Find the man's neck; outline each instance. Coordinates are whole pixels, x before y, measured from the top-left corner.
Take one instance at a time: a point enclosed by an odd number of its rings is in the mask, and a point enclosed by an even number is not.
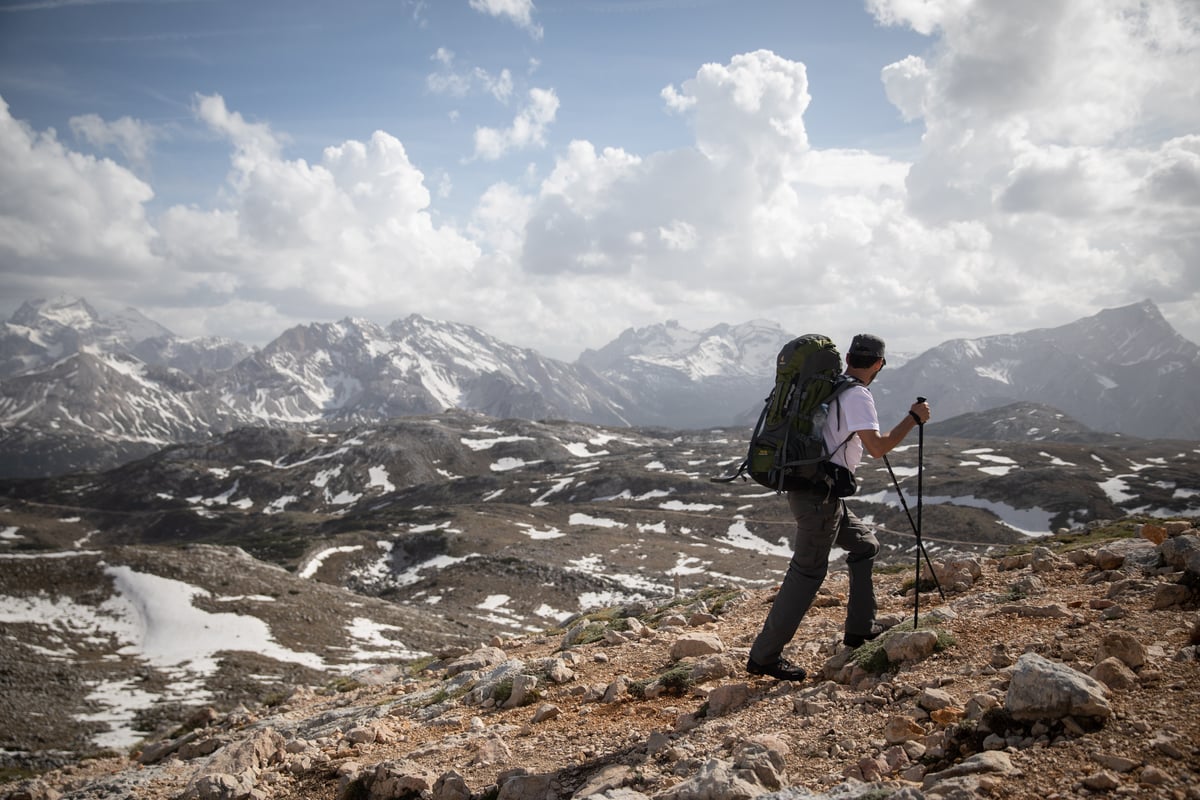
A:
[[[861,368],[847,367],[845,374],[855,379],[865,386],[870,384],[877,373],[871,368]]]

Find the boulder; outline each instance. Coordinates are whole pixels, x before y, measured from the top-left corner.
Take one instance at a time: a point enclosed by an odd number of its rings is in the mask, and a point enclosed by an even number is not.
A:
[[[1146,648],[1133,634],[1123,631],[1114,631],[1104,635],[1097,652],[1096,661],[1102,661],[1108,658],[1117,658],[1132,670],[1137,670],[1146,664]]]
[[[469,654],[456,659],[446,666],[446,676],[451,677],[463,672],[483,669],[504,663],[507,659],[506,653],[501,649],[494,647],[483,647]]]
[[[750,699],[749,687],[744,682],[734,684],[723,684],[714,688],[708,695],[708,714],[714,717],[722,716],[737,708],[745,705]]]
[[[384,800],[429,792],[436,782],[435,778],[419,765],[406,759],[398,759],[377,764],[363,779],[369,800]]]
[[[1128,666],[1119,659],[1114,657],[1110,657],[1101,661],[1089,672],[1090,676],[1100,681],[1110,688],[1120,690],[1133,688],[1138,685],[1138,677]]]
[[[696,632],[681,635],[672,645],[670,655],[673,660],[680,660],[686,658],[705,656],[720,653],[725,650],[725,646],[719,637],[713,634]]]
[[[1061,663],[1051,661],[1035,653],[1026,653],[1019,658],[1014,668],[1004,706],[1014,719],[1023,720],[1061,719],[1067,716],[1106,719],[1113,711],[1106,697],[1107,690],[1100,682]]]

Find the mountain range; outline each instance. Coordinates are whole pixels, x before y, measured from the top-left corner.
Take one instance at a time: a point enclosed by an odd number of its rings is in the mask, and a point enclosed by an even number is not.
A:
[[[473,327],[414,315],[384,326],[358,319],[296,326],[259,350],[222,338],[183,339],[132,308],[106,317],[79,298],[27,301],[0,330],[0,477],[41,476],[112,467],[180,442],[197,442],[245,426],[336,428],[458,408],[500,419],[561,419],[593,424],[698,429],[752,423],[771,384],[775,354],[796,332],[764,319],[692,332],[673,322],[624,331],[615,341],[568,364],[500,341]],[[1200,423],[1193,411],[1194,386],[1200,385],[1200,349],[1174,331],[1151,301],[1144,301],[1053,328],[944,343],[905,362],[895,357],[874,389],[883,420],[901,417],[916,394],[931,397],[939,419],[1025,401],[1053,406],[1093,430],[1145,437],[1200,439]]]

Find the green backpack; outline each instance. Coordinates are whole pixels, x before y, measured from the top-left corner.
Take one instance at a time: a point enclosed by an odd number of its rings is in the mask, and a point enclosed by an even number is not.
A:
[[[820,334],[806,334],[786,343],[777,356],[775,385],[767,398],[751,437],[747,455],[734,474],[711,479],[717,482],[731,482],[747,474],[759,484],[779,492],[825,486],[821,464],[829,457],[822,432],[830,404],[837,395],[858,382],[842,373],[842,357],[831,339]]]

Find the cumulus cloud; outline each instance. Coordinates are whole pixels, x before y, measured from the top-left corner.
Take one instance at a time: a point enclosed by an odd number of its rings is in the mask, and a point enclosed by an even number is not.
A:
[[[685,82],[681,91],[668,86],[663,95],[669,109],[688,115],[695,131],[697,147],[710,159],[751,164],[779,165],[806,151],[808,144],[803,118],[810,102],[806,69],[802,63],[789,61],[769,51],[761,50],[736,56],[726,65],[711,63],[703,65],[695,77]]]
[[[533,22],[533,15],[535,8],[531,0],[470,0],[469,4],[472,9],[496,17],[507,17],[520,27],[528,32],[536,39],[540,39],[544,36],[542,26]]]
[[[922,151],[907,179],[907,210],[924,226],[935,229],[966,220],[985,227],[991,238],[987,258],[995,268],[1023,278],[1005,293],[1011,306],[1041,309],[1055,303],[1084,312],[1099,305],[1136,301],[1139,289],[1163,304],[1185,303],[1196,284],[1182,265],[1195,258],[1200,217],[1186,201],[1194,154],[1186,143],[1200,124],[1200,87],[1186,76],[1200,72],[1200,16],[1194,3],[1112,0],[1003,4],[956,1],[874,0],[869,4],[881,22],[939,34],[929,59],[913,56],[883,68],[882,77],[889,97],[907,119],[920,119],[926,127]],[[988,305],[1004,306],[999,298],[983,308],[988,319],[998,316]]]
[[[203,324],[224,333],[262,342],[264,321],[319,319],[350,313],[390,319],[413,309],[414,298],[426,298],[420,309],[455,319],[456,297],[471,293],[480,248],[455,230],[436,225],[429,212],[430,194],[400,141],[380,130],[366,142],[348,141],[325,149],[317,163],[283,157],[283,141],[265,124],[248,121],[216,95],[196,97],[196,117],[229,142],[231,158],[222,201],[215,207],[174,206],[150,223],[143,209],[152,196],[151,188],[116,163],[73,153],[48,133],[38,134],[11,118],[5,105],[0,116],[0,180],[15,190],[0,198],[0,252],[4,255],[6,288],[36,283],[45,294],[47,276],[59,271],[72,279],[71,292],[141,304],[147,308],[173,308],[169,325]]]
[[[137,282],[158,265],[153,251],[154,229],[146,217],[145,206],[154,196],[151,187],[127,169],[106,158],[98,158],[73,151],[58,140],[53,130],[38,132],[11,116],[8,105],[0,98],[0,184],[6,188],[0,194],[0,263],[16,291],[48,280],[56,289],[71,281],[93,288],[108,282]]]
[[[848,307],[903,340],[932,344],[945,338],[1020,329],[1151,296],[1183,326],[1196,323],[1196,259],[1200,232],[1195,131],[1200,121],[1195,82],[1182,76],[1200,74],[1196,18],[1184,3],[1082,2],[1002,4],[882,1],[871,4],[881,21],[938,36],[935,47],[882,68],[880,79],[903,117],[923,122],[927,131],[915,163],[903,163],[869,152],[811,148],[804,129],[810,94],[804,66],[763,50],[733,57],[727,64],[704,64],[693,78],[661,91],[665,109],[684,118],[695,132],[695,147],[639,157],[574,141],[544,182],[528,222],[522,265],[539,276],[611,278],[609,291],[630,309],[657,309],[661,320],[677,305],[701,319],[769,316],[802,328],[837,325]]]
[[[422,291],[432,294],[456,289],[479,257],[479,248],[454,230],[436,226],[428,210],[431,198],[422,173],[412,165],[401,142],[379,130],[367,142],[349,141],[325,149],[318,163],[282,158],[280,143],[266,126],[247,123],[238,113],[229,111],[220,95],[198,98],[198,116],[229,139],[233,152],[227,205],[216,211],[204,212],[178,206],[165,213],[162,226],[173,263],[211,283],[212,291],[236,291],[257,299],[272,299],[317,309],[384,309]]]
[[[809,145],[802,118],[810,98],[805,67],[764,50],[734,57],[728,64],[707,64],[679,87],[669,87],[661,93],[667,109],[682,115],[695,132],[695,146],[641,158],[612,147],[599,152],[588,142],[574,141],[544,181],[528,224],[522,265],[538,275],[612,275],[611,291],[633,307],[658,308],[662,320],[673,306],[683,305],[699,317],[748,318],[767,315],[767,307],[788,319],[799,309],[830,305],[838,270],[860,267],[874,225],[898,212],[906,166],[869,153],[840,150],[814,151]]]
[[[475,146],[474,157],[485,160],[496,160],[511,151],[535,147],[541,148],[546,145],[546,132],[549,125],[554,122],[559,106],[559,100],[554,90],[535,88],[530,90],[527,105],[518,112],[511,125],[505,129],[482,127],[476,129],[474,138]]]

